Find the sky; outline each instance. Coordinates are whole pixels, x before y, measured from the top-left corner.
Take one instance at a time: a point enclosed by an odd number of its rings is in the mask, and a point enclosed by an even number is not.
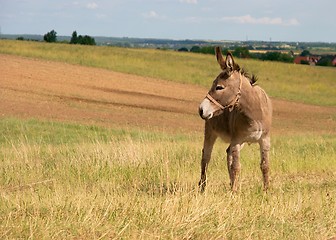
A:
[[[52,30],[56,31],[58,36],[64,35],[69,36],[76,30],[78,34],[82,35],[116,37],[155,38],[166,39],[223,40],[237,40],[241,41],[250,40],[269,41],[336,42],[336,0],[330,0],[0,0],[0,29],[2,34],[38,34],[42,35]]]

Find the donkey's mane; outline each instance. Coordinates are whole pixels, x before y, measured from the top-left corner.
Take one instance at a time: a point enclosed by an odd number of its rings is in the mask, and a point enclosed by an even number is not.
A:
[[[256,83],[258,79],[256,75],[253,74],[251,75],[246,71],[243,69],[241,69],[240,72],[241,74],[247,78],[248,78],[249,81],[252,86],[254,86]]]
[[[252,74],[252,75],[248,73],[245,69],[240,67],[238,64],[234,63],[233,71],[237,71],[248,79],[252,87],[253,86],[256,84],[256,83],[258,79],[256,75]]]

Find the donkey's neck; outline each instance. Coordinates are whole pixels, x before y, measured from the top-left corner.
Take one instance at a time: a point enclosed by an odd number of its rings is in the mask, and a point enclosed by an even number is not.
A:
[[[239,108],[242,113],[252,120],[259,120],[262,116],[262,112],[260,99],[260,95],[258,92],[259,88],[257,87],[253,87],[247,79],[244,79],[242,85],[241,92],[241,96],[239,102]]]

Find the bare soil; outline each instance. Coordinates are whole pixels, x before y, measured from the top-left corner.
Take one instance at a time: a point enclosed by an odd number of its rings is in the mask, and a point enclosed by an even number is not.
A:
[[[31,118],[101,125],[115,127],[136,127],[168,131],[202,132],[204,122],[198,115],[198,107],[208,89],[194,85],[180,84],[162,80],[114,72],[102,69],[86,67],[57,62],[53,62],[0,54],[0,117],[8,117]],[[272,99],[274,108],[274,134],[310,133],[331,134],[336,134],[336,107],[313,106],[304,104],[276,99]]]

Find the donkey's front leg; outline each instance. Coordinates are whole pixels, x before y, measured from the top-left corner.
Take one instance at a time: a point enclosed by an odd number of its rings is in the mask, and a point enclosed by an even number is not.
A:
[[[226,152],[227,154],[227,166],[230,179],[230,184],[232,188],[232,183],[233,177],[232,172],[231,168],[232,169],[233,160],[231,150],[231,145],[227,148]]]
[[[201,178],[199,182],[200,191],[203,192],[204,192],[206,184],[206,174],[208,166],[208,164],[211,158],[212,149],[217,137],[206,124],[205,127],[204,143],[202,151],[201,170]]]
[[[228,166],[229,170],[231,187],[232,191],[236,192],[238,188],[238,179],[240,172],[241,167],[240,162],[240,155],[241,145],[239,144],[231,144],[228,156]],[[229,160],[231,161],[229,166]]]
[[[264,189],[266,192],[269,186],[269,160],[270,142],[270,138],[268,135],[267,137],[263,138],[259,141],[261,157],[260,167],[263,175],[263,179]]]

